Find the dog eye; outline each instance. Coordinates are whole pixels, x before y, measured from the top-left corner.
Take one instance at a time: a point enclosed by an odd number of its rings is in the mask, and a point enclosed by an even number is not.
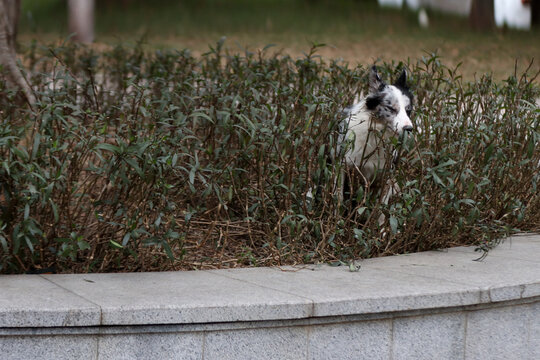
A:
[[[394,114],[398,113],[398,112],[394,107],[390,106],[385,106],[386,109],[390,112]]]
[[[408,115],[412,112],[412,105],[411,107],[410,105],[405,108],[405,109]]]

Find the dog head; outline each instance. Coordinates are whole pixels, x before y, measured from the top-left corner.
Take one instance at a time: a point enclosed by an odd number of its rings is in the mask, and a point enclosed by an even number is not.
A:
[[[413,125],[410,116],[413,104],[413,97],[407,84],[407,74],[405,68],[402,72],[398,79],[391,85],[387,85],[380,77],[375,66],[371,68],[369,79],[369,94],[366,100],[366,106],[368,110],[372,112],[376,120],[381,122],[393,130],[400,135],[405,131],[412,131]]]

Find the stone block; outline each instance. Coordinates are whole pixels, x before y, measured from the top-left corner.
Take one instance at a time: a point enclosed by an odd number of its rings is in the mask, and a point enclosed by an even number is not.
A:
[[[518,234],[505,239],[497,246],[488,253],[487,257],[499,257],[510,258],[540,263],[540,259],[537,255],[540,251],[540,235],[534,234]],[[464,252],[478,257],[482,253],[475,251],[476,247],[472,246],[467,247],[463,246],[463,247],[450,248],[447,252]]]
[[[496,302],[513,300],[540,295],[540,263],[523,260],[511,257],[503,257],[507,250],[502,250],[495,256],[489,255],[482,261],[473,261],[480,254],[461,251],[450,251],[446,252],[434,251],[376,259],[370,259],[365,266],[418,276],[440,279],[445,282],[460,283],[474,286],[482,290],[483,295],[479,302]],[[527,249],[522,247],[519,253],[526,253]]]
[[[60,336],[16,336],[0,337],[0,358],[3,360],[31,360],[35,359],[44,360],[71,360],[75,359],[82,360],[92,360],[97,359],[97,353],[98,349],[96,336],[86,335],[73,336],[65,335]]]
[[[295,270],[290,268],[284,268],[289,271],[274,268],[219,270],[217,274],[272,289],[307,298],[313,301],[314,316],[332,316],[375,313],[468,305],[478,303],[480,292],[478,286],[457,283],[449,281],[445,282],[425,276],[417,276],[384,269],[375,269],[369,266],[362,266],[358,272],[350,272],[347,267],[332,267],[324,265],[310,269]]]
[[[46,275],[47,279],[99,306],[102,312],[102,325],[173,324],[264,320],[305,318],[311,314],[312,304],[308,299],[244,282],[219,276],[205,271],[184,271],[184,272],[95,274],[63,275]]]
[[[530,316],[529,320],[530,326],[530,334],[528,347],[531,355],[531,359],[540,359],[540,301],[530,305]]]
[[[482,359],[499,360],[518,359],[523,360],[532,359],[529,344],[529,331],[531,324],[530,305],[519,305],[517,306],[510,306],[473,311],[468,312],[466,332],[466,359]]]
[[[204,360],[250,360],[254,359],[261,360],[269,359],[290,360],[298,360],[307,358],[308,329],[304,327],[267,328],[241,330],[219,331],[213,332],[206,334],[204,348]]]
[[[390,359],[390,355],[392,336],[392,320],[380,320],[378,321],[367,321],[314,326],[310,329],[309,340],[309,355],[308,359],[313,360],[383,360]]]
[[[198,360],[202,359],[202,355],[203,333],[184,333],[180,334],[170,333],[146,334],[136,334],[102,335],[99,340],[99,360],[144,360],[148,359],[189,360]]]
[[[0,327],[33,327],[71,326],[100,325],[100,310],[98,306],[36,275],[6,275],[0,277]]]
[[[405,359],[426,360],[436,359],[441,360],[464,359],[465,323],[465,313],[448,313],[413,317],[394,318],[392,359],[397,360]]]

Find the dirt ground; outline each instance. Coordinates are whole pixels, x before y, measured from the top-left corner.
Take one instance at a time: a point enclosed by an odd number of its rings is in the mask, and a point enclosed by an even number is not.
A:
[[[452,40],[446,40],[433,38],[423,41],[413,38],[402,37],[397,40],[391,36],[386,35],[376,39],[324,39],[325,46],[318,49],[317,53],[325,59],[342,59],[352,65],[362,64],[366,66],[381,61],[391,62],[408,61],[413,63],[425,56],[435,53],[440,56],[443,63],[450,67],[454,67],[461,63],[459,71],[466,80],[473,80],[476,76],[487,73],[492,73],[495,79],[500,80],[506,79],[513,74],[517,65],[517,73],[523,72],[532,63],[530,73],[540,72],[540,44],[517,43],[501,36],[493,41],[481,41],[456,39]],[[278,39],[274,42],[269,39],[256,39],[242,37],[227,37],[226,48],[232,52],[242,52],[247,47],[251,52],[260,49],[270,43],[276,44],[270,51],[288,54],[294,57],[300,57],[309,50],[310,42],[306,39]],[[191,49],[196,56],[208,52],[208,46],[213,43],[213,39],[203,38],[199,39],[174,37],[159,40],[159,46]]]
[[[540,72],[540,27],[525,31],[498,29],[481,32],[472,30],[467,18],[438,13],[428,9],[429,29],[419,27],[418,16],[413,10],[380,8],[375,1],[330,1],[276,0],[254,1],[239,0],[171,1],[157,0],[152,2],[131,1],[129,6],[115,2],[97,7],[95,19],[95,47],[133,44],[141,42],[150,49],[160,48],[191,49],[196,56],[204,53],[223,36],[227,37],[225,45],[231,52],[260,49],[269,44],[276,44],[269,51],[278,51],[298,57],[309,50],[311,42],[326,43],[317,53],[328,59],[341,58],[353,65],[360,64],[367,66],[378,61],[415,62],[423,56],[437,53],[445,65],[453,67],[461,63],[460,71],[466,80],[473,80],[475,75],[490,73],[498,80],[504,80],[514,73],[516,66],[520,73],[535,59],[530,73]],[[35,40],[40,44],[66,41],[69,37],[64,2],[57,0],[42,0],[38,2],[23,2],[23,15],[19,25],[19,42],[28,44]]]
[[[505,80],[517,70],[519,74],[531,65],[530,74],[540,71],[540,40],[536,44],[529,33],[525,33],[522,40],[518,33],[504,34],[500,32],[489,36],[474,34],[470,37],[411,36],[384,34],[376,38],[365,36],[357,38],[351,37],[326,36],[317,39],[317,43],[325,43],[316,53],[326,59],[342,59],[353,66],[360,64],[367,66],[381,61],[392,62],[416,62],[424,56],[429,56],[434,53],[440,56],[442,62],[452,68],[460,64],[459,72],[467,80],[472,80],[481,74],[490,73],[498,80]],[[310,48],[313,41],[305,36],[282,36],[243,34],[234,34],[226,37],[225,48],[232,53],[259,50],[270,44],[275,45],[267,50],[270,54],[277,52],[301,58]],[[190,49],[196,57],[205,53],[222,37],[217,34],[205,34],[200,37],[166,36],[144,39],[144,46],[150,49],[162,48],[177,49]],[[133,38],[125,40],[113,37],[101,37],[91,46],[101,49],[121,43],[127,46],[133,46],[135,42]],[[53,35],[42,35],[37,37],[37,41],[42,44],[59,43],[63,41]],[[21,34],[18,41],[27,47],[36,37],[35,35]]]

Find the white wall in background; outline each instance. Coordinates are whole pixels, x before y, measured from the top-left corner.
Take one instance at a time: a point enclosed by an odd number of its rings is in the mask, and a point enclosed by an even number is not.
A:
[[[521,0],[494,0],[494,8],[495,22],[498,27],[502,27],[506,23],[507,26],[511,28],[524,29],[530,29],[531,25],[531,9],[530,5],[524,5]]]
[[[378,0],[379,5],[387,7],[390,7],[401,8],[403,4],[403,0]]]
[[[526,29],[530,29],[531,25],[531,10],[530,5],[523,4],[521,0],[494,0],[494,10],[495,22],[498,27],[502,27],[505,23],[509,28]],[[378,0],[379,4],[383,6],[398,8],[402,7],[404,3],[412,10],[417,10],[421,8],[430,8],[438,11],[466,16],[468,16],[471,10],[472,0]]]
[[[390,7],[401,8],[404,3],[411,9],[417,10],[421,7],[432,8],[440,11],[445,12],[467,16],[469,14],[472,0],[378,0],[379,5],[384,6]]]

